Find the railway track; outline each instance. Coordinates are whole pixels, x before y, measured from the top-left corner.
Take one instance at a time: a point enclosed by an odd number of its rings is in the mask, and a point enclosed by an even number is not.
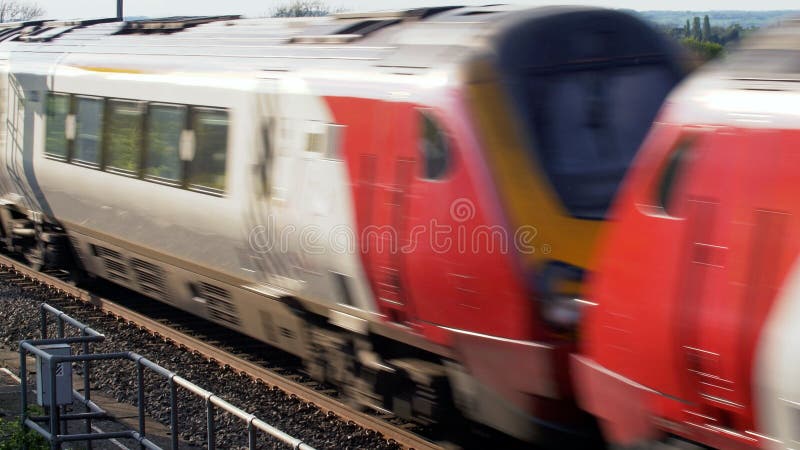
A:
[[[0,255],[0,273],[17,274],[20,279],[15,283],[22,287],[42,284],[58,291],[69,297],[95,306],[104,312],[131,323],[178,346],[183,347],[219,364],[249,376],[269,386],[277,388],[301,400],[315,405],[324,412],[334,414],[361,427],[381,434],[388,440],[393,441],[404,448],[420,450],[440,450],[442,446],[399,426],[389,423],[383,418],[360,411],[341,403],[324,392],[319,391],[284,376],[232,352],[215,346],[184,332],[161,320],[157,320],[91,292],[77,287],[55,274],[35,271],[24,264],[5,255]]]

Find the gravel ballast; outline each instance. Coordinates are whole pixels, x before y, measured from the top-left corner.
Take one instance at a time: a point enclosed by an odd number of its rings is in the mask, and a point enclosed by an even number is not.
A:
[[[20,340],[39,338],[40,303],[46,302],[57,308],[76,307],[69,314],[105,335],[106,341],[94,345],[93,352],[133,351],[170,370],[283,431],[319,449],[400,449],[399,445],[392,441],[388,441],[376,432],[364,429],[335,415],[325,413],[313,405],[210,361],[200,355],[176,346],[130,324],[104,314],[93,306],[73,300],[59,300],[63,295],[45,286],[21,288],[0,280],[0,344],[11,350],[16,350]],[[91,371],[92,386],[121,402],[136,405],[137,392],[136,371],[132,362],[94,362]],[[206,446],[206,409],[202,400],[179,388],[180,421],[180,437],[192,445]],[[169,392],[166,380],[149,372],[145,377],[147,414],[167,425],[170,419]],[[218,448],[247,448],[247,434],[244,422],[218,411],[215,418],[218,425],[216,441]],[[286,446],[259,433],[259,448],[288,448]],[[80,373],[80,366],[75,366],[76,373]]]

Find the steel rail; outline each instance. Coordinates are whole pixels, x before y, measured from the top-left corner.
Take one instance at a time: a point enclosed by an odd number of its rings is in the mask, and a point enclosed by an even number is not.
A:
[[[227,366],[266,384],[279,389],[303,401],[313,404],[326,413],[332,413],[363,428],[377,432],[406,449],[425,450],[442,450],[443,447],[411,432],[395,427],[379,418],[366,414],[299,383],[291,381],[273,371],[220,349],[200,340],[94,294],[53,276],[33,270],[24,264],[5,255],[0,255],[0,269],[16,272],[25,277],[40,282],[58,290],[73,298],[93,305],[110,314],[141,327],[153,334],[198,353],[222,366]]]

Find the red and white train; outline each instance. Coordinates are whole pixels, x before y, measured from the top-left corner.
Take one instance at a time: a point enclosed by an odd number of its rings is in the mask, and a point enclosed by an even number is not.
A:
[[[800,203],[795,191],[800,167],[800,92],[800,22],[790,21],[751,39],[729,57],[701,71],[672,94],[628,176],[612,209],[613,223],[604,234],[586,297],[592,306],[585,309],[580,355],[573,358],[574,380],[583,406],[599,418],[608,441],[620,446],[642,448],[669,435],[711,447],[727,449],[788,449],[800,446],[800,325],[800,267]]]
[[[0,236],[7,250],[18,252],[37,266],[65,267],[108,280],[246,333],[301,357],[312,376],[339,385],[358,402],[430,424],[454,413],[528,441],[536,438],[543,425],[578,426],[567,368],[579,308],[575,300],[594,240],[616,188],[668,92],[684,73],[670,43],[637,18],[620,12],[585,8],[517,8],[487,6],[430,8],[391,13],[347,14],[311,19],[178,18],[129,22],[32,22],[0,26],[0,196]]]

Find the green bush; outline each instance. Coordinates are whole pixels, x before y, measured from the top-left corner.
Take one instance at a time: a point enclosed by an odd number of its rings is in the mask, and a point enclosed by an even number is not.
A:
[[[694,38],[685,38],[680,41],[683,46],[691,51],[704,61],[710,60],[722,54],[723,50],[723,46],[716,43],[705,41],[700,41]]]
[[[19,420],[6,420],[0,419],[0,450],[18,450],[22,448],[24,444],[27,444],[29,450],[46,450],[50,448],[46,440],[36,433],[29,430],[26,433]]]

